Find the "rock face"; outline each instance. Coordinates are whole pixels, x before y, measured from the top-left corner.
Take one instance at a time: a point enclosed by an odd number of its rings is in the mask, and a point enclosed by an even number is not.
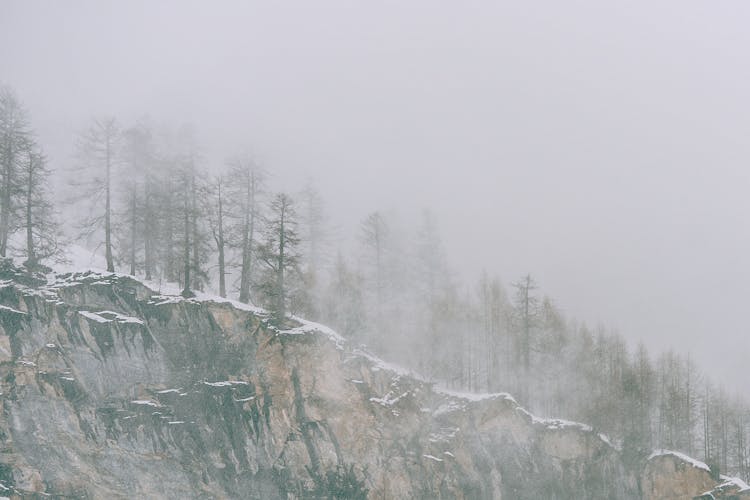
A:
[[[750,487],[745,482],[738,479],[722,476],[722,482],[710,490],[695,498],[699,500],[714,500],[718,499],[735,500],[741,500],[750,499]]]
[[[628,470],[608,440],[583,424],[534,418],[507,395],[462,395],[436,389],[432,385],[353,348],[326,327],[300,321],[281,331],[270,326],[263,311],[225,301],[161,295],[129,277],[88,272],[61,276],[44,285],[8,277],[0,285],[0,373],[3,411],[0,421],[0,494],[10,497],[139,498],[311,498],[622,499],[641,498],[638,474]],[[676,473],[656,463],[647,477],[654,492],[677,487],[660,479],[660,475]],[[695,495],[717,486],[713,481]]]
[[[642,475],[641,483],[644,500],[674,500],[691,498],[714,488],[716,481],[712,476],[709,467],[702,463],[680,454],[672,452],[655,452],[648,460]]]

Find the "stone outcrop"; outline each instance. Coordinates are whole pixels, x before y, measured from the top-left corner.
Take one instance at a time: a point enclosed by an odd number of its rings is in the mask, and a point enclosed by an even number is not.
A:
[[[507,394],[479,395],[450,393],[351,346],[327,328],[295,319],[284,330],[272,327],[263,311],[229,301],[200,297],[191,300],[160,293],[127,276],[89,272],[57,276],[46,284],[18,279],[11,273],[0,277],[0,399],[4,408],[0,420],[0,497],[143,498],[302,498],[641,499],[639,472],[629,471],[607,439],[585,425],[559,420],[538,419],[524,410]],[[644,480],[651,492],[681,488],[661,475],[680,476],[680,468],[651,459]],[[688,470],[685,480],[708,491],[718,484],[695,479]]]
[[[720,499],[733,500],[737,500],[750,499],[750,487],[743,481],[739,479],[725,476],[720,476],[720,483],[709,490],[693,498],[700,500],[716,500]]]
[[[684,455],[673,452],[663,451],[654,453],[648,460],[641,477],[641,487],[644,500],[673,500],[690,499],[713,488],[716,484],[716,479],[713,478],[709,467],[701,462],[695,461]]]
[[[641,487],[644,500],[680,500],[684,499],[711,500],[725,499],[738,500],[750,497],[750,486],[740,479],[721,475],[714,471],[706,464],[678,452],[662,450],[653,453],[648,459],[641,477]]]

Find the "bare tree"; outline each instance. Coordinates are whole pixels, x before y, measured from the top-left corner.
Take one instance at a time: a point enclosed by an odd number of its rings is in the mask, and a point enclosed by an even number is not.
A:
[[[159,218],[155,208],[155,196],[157,168],[156,157],[150,128],[146,120],[142,120],[123,132],[122,165],[118,182],[122,187],[123,194],[122,207],[119,211],[117,231],[121,236],[119,243],[121,260],[127,263],[131,275],[135,275],[136,270],[144,270],[146,279],[152,279],[155,263],[155,240],[159,232]]]
[[[531,334],[531,330],[535,326],[538,302],[538,300],[533,293],[537,288],[536,283],[530,275],[526,276],[512,285],[516,290],[516,296],[515,305],[517,317],[519,322],[521,338],[520,341],[520,349],[524,369],[527,373],[530,368]]]
[[[299,273],[299,258],[298,248],[300,241],[298,234],[297,217],[293,201],[287,194],[279,193],[271,201],[268,208],[268,214],[265,225],[265,241],[259,249],[260,260],[266,265],[268,273],[261,286],[267,297],[277,322],[282,323],[286,315],[287,309],[287,301],[291,298],[290,290],[289,275]]]
[[[26,236],[26,257],[25,266],[31,269],[38,269],[42,260],[55,256],[59,256],[61,249],[59,244],[61,239],[59,225],[54,215],[53,206],[48,196],[47,185],[51,172],[47,166],[47,160],[42,152],[29,148],[26,153],[26,160],[23,165],[21,175],[24,193],[22,207],[24,216],[23,220]]]
[[[224,176],[218,175],[213,178],[210,188],[210,203],[208,209],[210,229],[216,246],[218,264],[219,286],[219,293],[221,297],[226,297],[226,274],[225,251],[226,244],[225,239],[225,221],[226,193]]]
[[[182,159],[182,163],[178,176],[178,188],[182,201],[181,206],[182,232],[179,236],[183,255],[183,296],[189,297],[194,296],[194,290],[202,290],[207,275],[204,265],[208,259],[207,236],[204,229],[204,218],[203,207],[198,198],[205,194],[203,188],[199,183],[196,169],[194,153],[190,152]]]
[[[499,378],[499,372],[501,368],[509,370],[508,363],[500,364],[500,354],[503,348],[507,351],[511,351],[507,342],[511,338],[507,334],[505,318],[506,317],[507,301],[503,288],[498,278],[491,278],[484,272],[478,285],[479,310],[483,333],[483,350],[485,354],[486,372],[486,382],[487,390],[491,392],[498,390]]]
[[[303,229],[302,239],[305,245],[304,262],[303,269],[307,287],[315,300],[321,294],[320,283],[322,268],[325,262],[326,251],[329,235],[326,225],[327,221],[324,202],[320,194],[310,180],[300,194],[300,200],[302,209],[301,218]],[[313,304],[311,310],[307,311],[308,315],[317,316],[319,307]]]
[[[228,188],[228,197],[231,201],[229,211],[235,221],[231,226],[230,231],[232,235],[233,246],[239,249],[240,255],[240,268],[239,301],[249,304],[251,297],[251,285],[255,268],[256,240],[259,223],[261,219],[260,203],[265,175],[261,168],[251,159],[247,157],[239,157],[230,161],[230,178],[234,180]]]
[[[193,261],[191,258],[191,250],[192,246],[191,242],[193,235],[192,224],[194,206],[192,199],[195,192],[195,176],[192,161],[188,161],[183,167],[180,173],[180,177],[182,204],[182,219],[183,223],[182,230],[183,266],[183,288],[182,295],[185,297],[191,297],[195,295],[191,287],[192,283],[191,274],[193,270]]]
[[[5,87],[0,89],[0,230],[0,256],[5,257],[8,249],[8,238],[13,229],[13,221],[17,207],[15,202],[18,196],[22,194],[19,177],[19,171],[25,159],[24,152],[29,149],[31,138],[27,113],[13,91],[9,88]]]
[[[343,255],[339,253],[335,261],[332,271],[332,276],[324,295],[323,310],[327,321],[341,333],[348,337],[362,334],[365,319],[364,315],[362,290],[363,286],[361,277],[359,273],[349,268]]]
[[[366,251],[369,265],[372,270],[373,278],[375,285],[376,307],[376,313],[379,319],[382,313],[385,273],[385,257],[386,241],[388,234],[388,227],[385,219],[380,212],[376,211],[367,216],[361,225],[360,235],[360,239]]]
[[[116,119],[112,117],[93,119],[88,130],[79,137],[77,150],[79,173],[73,183],[76,187],[80,187],[84,190],[77,193],[77,199],[93,203],[92,215],[84,218],[81,226],[83,235],[89,236],[99,229],[103,229],[104,235],[105,256],[107,271],[115,272],[112,239],[113,218],[112,214],[113,200],[113,178],[117,155],[119,150],[121,135]]]
[[[183,209],[181,186],[184,179],[181,173],[179,157],[173,156],[168,156],[160,159],[160,175],[158,179],[158,184],[154,184],[150,190],[152,197],[152,205],[155,216],[151,224],[156,225],[158,229],[159,238],[153,241],[154,264],[159,259],[162,272],[167,281],[174,282],[180,281],[180,266],[182,250],[179,239]]]

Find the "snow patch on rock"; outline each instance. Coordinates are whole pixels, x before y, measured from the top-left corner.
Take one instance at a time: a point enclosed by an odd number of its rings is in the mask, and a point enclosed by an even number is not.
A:
[[[670,450],[665,450],[656,450],[648,457],[648,461],[658,457],[667,456],[672,456],[692,465],[694,467],[710,472],[710,469],[705,463],[688,456],[682,453]]]

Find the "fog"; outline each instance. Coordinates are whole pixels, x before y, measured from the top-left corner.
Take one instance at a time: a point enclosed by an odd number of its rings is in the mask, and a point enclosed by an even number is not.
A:
[[[54,167],[70,164],[75,135],[94,114],[113,114],[126,121],[148,114],[156,120],[194,124],[205,162],[218,168],[237,151],[253,151],[273,176],[273,185],[299,187],[312,178],[325,199],[330,217],[342,235],[352,234],[363,216],[377,208],[409,214],[427,207],[435,212],[454,273],[471,281],[484,269],[510,281],[530,272],[567,315],[615,328],[633,343],[642,340],[656,351],[670,348],[690,353],[712,376],[741,391],[750,344],[746,314],[750,285],[750,233],[745,222],[749,208],[750,106],[747,96],[750,5],[743,2],[511,2],[150,2],[54,2],[4,1],[0,7],[0,81],[17,89]]]

